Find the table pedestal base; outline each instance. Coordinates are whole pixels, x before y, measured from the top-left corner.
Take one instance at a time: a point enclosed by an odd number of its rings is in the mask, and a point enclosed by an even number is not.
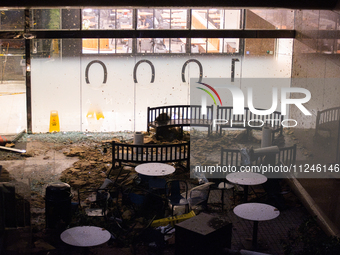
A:
[[[253,249],[255,249],[256,251],[257,247],[257,243],[258,227],[258,221],[254,221],[253,228],[253,234],[252,243]]]

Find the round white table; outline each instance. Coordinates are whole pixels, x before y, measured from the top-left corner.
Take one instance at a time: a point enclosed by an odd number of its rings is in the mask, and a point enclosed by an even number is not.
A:
[[[253,248],[257,248],[257,242],[258,222],[260,221],[264,221],[271,220],[279,216],[280,213],[278,209],[270,205],[265,204],[261,203],[245,203],[239,205],[235,207],[233,211],[239,217],[248,220],[254,221],[252,242]]]
[[[175,167],[172,166],[164,163],[145,163],[137,166],[135,169],[136,172],[143,175],[156,177],[159,176],[165,176],[171,174],[175,172]]]
[[[267,181],[267,177],[261,174],[249,172],[235,172],[237,173],[232,173],[227,175],[226,178],[229,182],[236,184],[241,185],[244,187],[244,202],[247,202],[248,198],[248,186],[255,185],[259,185],[264,183]]]
[[[61,233],[60,237],[63,242],[73,246],[82,247],[89,247],[93,246],[100,245],[108,241],[111,237],[111,236],[110,232],[102,228],[93,226],[80,226],[78,227],[74,227],[66,230]]]

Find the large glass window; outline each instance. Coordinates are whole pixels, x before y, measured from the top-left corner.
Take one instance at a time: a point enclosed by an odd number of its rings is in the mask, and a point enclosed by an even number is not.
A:
[[[99,29],[99,13],[100,13],[98,9],[83,9],[82,12],[82,28],[83,30],[92,29]]]
[[[187,52],[186,47],[187,39],[185,38],[171,38],[170,40],[169,38],[170,44],[170,53],[185,53]]]
[[[88,8],[82,10],[82,30],[94,29],[99,30],[120,29],[133,29],[132,14],[133,13],[132,9],[94,9]]]
[[[192,38],[191,41],[191,48],[190,46],[191,53],[224,53],[235,54],[239,53],[239,39],[237,38],[224,38],[226,39],[220,38]]]
[[[24,28],[24,10],[1,10],[0,8],[0,30],[10,31],[11,30],[23,30]]]
[[[140,29],[153,29],[154,27],[158,27],[158,20],[156,19],[154,19],[154,10],[152,9],[139,9],[138,12],[138,17],[137,28]]]
[[[30,26],[32,30],[57,30],[61,29],[76,30],[101,30],[150,29],[207,29],[211,30],[220,29],[290,29],[294,27],[292,10],[250,10],[214,8],[198,9],[182,9],[144,8],[139,9],[127,8],[104,8],[56,9],[30,9],[31,19]],[[81,46],[77,45],[73,49],[85,54],[146,53],[199,53],[203,54],[211,53],[237,54],[244,51],[239,47],[243,45],[250,46],[243,52],[252,52],[249,42],[241,45],[239,39],[227,38],[193,38],[189,40],[182,38],[144,38],[134,39],[104,38],[83,38]],[[58,40],[46,40],[47,44],[36,41],[33,47],[33,53],[42,56],[48,56],[55,55],[62,46]],[[23,10],[10,12],[5,10],[1,14],[1,29],[20,28],[20,26],[13,25],[19,22],[23,27]],[[336,52],[339,43],[335,42],[333,48]],[[271,39],[272,44],[275,44],[275,40]],[[269,52],[274,51],[270,48]]]
[[[187,29],[187,9],[139,9],[137,15],[137,28],[140,29]]]
[[[272,29],[274,26],[274,29],[294,29],[294,10],[272,9],[251,9],[246,11],[247,18],[246,24],[248,29],[254,28],[261,29]]]
[[[119,29],[130,29],[134,28],[133,25],[133,10],[131,9],[117,9],[116,12],[116,20],[117,24],[116,28]]]
[[[139,53],[219,53],[238,54],[240,51],[240,39],[236,38],[192,38],[190,41],[190,50],[187,51],[187,38],[138,38],[136,41],[136,52]],[[82,39],[82,54],[96,54],[129,53],[133,53],[133,39],[109,38],[94,38],[90,39]],[[50,44],[49,47],[53,47]]]
[[[185,38],[140,38],[136,39],[128,38],[93,38],[89,39],[82,39],[82,54],[101,54],[124,53],[133,53],[133,41],[136,40],[136,53],[187,53],[186,47],[187,39]],[[206,52],[206,46],[203,46],[205,50],[200,52]],[[42,50],[40,50],[40,55],[44,54]],[[191,51],[194,53],[199,53],[194,50]],[[215,52],[211,50],[210,52]],[[35,50],[32,52],[36,52]],[[219,52],[223,52],[222,50]]]
[[[79,9],[62,9],[57,8],[53,9],[30,9],[30,30],[58,30],[62,29],[69,30],[78,30],[81,28],[80,23],[80,18],[81,14]]]
[[[34,39],[36,40],[32,40],[31,47],[32,51],[31,52],[31,57],[34,58],[53,58],[60,57],[61,55],[61,46],[62,40],[60,39]]]
[[[191,28],[194,29],[240,29],[242,24],[241,19],[241,10],[235,10],[213,9],[195,9],[191,11]]]
[[[97,39],[99,38],[94,38],[92,39],[83,39],[82,42],[82,53],[85,54],[98,54],[119,53],[131,53],[132,51],[132,38],[127,39],[121,38],[105,38]]]
[[[60,9],[35,9],[31,10],[31,29],[41,29],[56,30],[61,29],[61,14]]]

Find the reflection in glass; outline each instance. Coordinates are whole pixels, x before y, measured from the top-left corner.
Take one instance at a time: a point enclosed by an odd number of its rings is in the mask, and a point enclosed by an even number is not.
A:
[[[140,38],[142,39],[138,39],[137,44],[137,52],[140,53],[152,53],[154,52],[153,48],[154,44],[154,39],[150,38]]]
[[[86,30],[89,29],[98,29],[102,30],[119,29],[132,29],[132,9],[92,9],[88,8],[82,10],[82,29]]]
[[[119,29],[132,29],[133,27],[132,20],[132,9],[118,9],[116,10],[117,16],[117,24],[116,28]]]
[[[115,47],[115,39],[113,38],[101,38],[103,39],[99,39],[99,53],[114,53],[116,52]]]
[[[57,30],[61,28],[60,15],[60,9],[35,9],[31,10],[31,29],[42,29]]]
[[[24,40],[15,40],[0,40],[0,83],[7,80],[24,80],[25,73],[25,54],[24,56],[25,50],[25,44]]]
[[[108,30],[117,28],[116,27],[116,10],[114,9],[101,9],[99,13],[100,15],[100,25],[99,29],[103,29]]]
[[[99,10],[95,9],[83,9],[82,12],[82,29],[85,30],[95,29],[99,29],[98,23],[99,19]]]
[[[170,9],[155,9],[155,14],[154,16],[155,24],[154,28],[163,29],[170,29]]]
[[[132,49],[133,39],[131,38],[121,38],[123,39],[118,38],[120,39],[116,39],[116,53],[132,53]]]
[[[207,10],[192,10],[192,15],[191,28],[194,29],[207,29],[207,22],[208,24],[207,15]]]
[[[61,39],[33,39],[31,44],[32,46],[31,58],[53,58],[60,57],[60,53]]]
[[[196,10],[192,10],[192,21],[191,28],[194,29],[241,29],[241,10],[218,9],[207,9],[209,10],[201,9]]]
[[[219,53],[223,52],[223,39],[219,38],[208,38],[207,41],[207,53]]]
[[[288,10],[290,9],[285,10],[281,9],[252,9],[246,11],[248,15],[255,14],[251,16],[251,19],[248,19],[246,23],[247,24],[247,28],[270,29],[294,29],[294,10]],[[251,14],[249,13],[247,12],[251,12]]]
[[[139,9],[138,12],[138,18],[137,25],[138,29],[153,29],[153,28],[158,26],[158,22],[157,19],[154,19],[153,10],[154,9]],[[157,25],[156,23],[157,21]]]
[[[0,10],[0,30],[5,30],[9,31],[12,30],[23,30],[24,28],[24,10]]]
[[[179,9],[171,9],[171,29],[186,29],[187,27],[187,10]]]
[[[223,51],[225,53],[232,53],[230,54],[238,53],[239,51],[239,39],[233,38],[224,38],[224,42]]]
[[[98,52],[98,45],[99,39],[95,38],[97,39],[82,39],[82,53],[87,54],[97,54]]]
[[[223,21],[224,26],[220,28],[227,29],[239,29],[242,27],[241,16],[241,10],[233,10],[225,9],[224,12],[224,18],[222,14],[221,16],[222,16],[224,20]],[[222,19],[221,17],[221,21],[222,23]]]
[[[81,10],[79,9],[61,9],[61,28],[71,30],[71,29],[76,30],[80,30],[81,26]]]
[[[191,53],[206,53],[207,51],[207,39],[205,38],[192,38],[191,41],[191,45],[190,49]]]
[[[274,38],[248,38],[244,39],[244,53],[245,57],[250,56],[257,56],[257,57],[261,56],[274,57],[276,53],[275,51],[276,47],[276,39]]]
[[[187,27],[187,10],[185,9],[154,9],[152,14],[154,18],[153,19],[153,28],[156,29],[186,29]],[[144,15],[147,13],[144,9]],[[139,14],[139,18],[143,16]]]
[[[104,54],[111,53],[109,54],[116,53],[131,53],[132,51],[132,38],[128,39],[114,38],[102,38],[100,39],[96,38],[94,39],[82,39],[82,53],[85,54]]]
[[[6,55],[9,54],[13,55],[18,54],[24,54],[25,52],[25,44],[24,40],[12,39],[1,39],[0,42],[0,54]]]
[[[186,38],[171,38],[170,52],[173,53],[186,53]]]
[[[155,38],[154,41],[154,53],[168,53],[169,51],[169,41],[171,41],[167,38]]]
[[[220,38],[191,38],[191,42],[190,49],[191,53],[225,53],[234,54],[239,53],[239,39],[237,38],[224,38],[226,39]]]
[[[221,21],[223,10],[219,9],[209,9],[208,18],[208,29],[220,29],[221,27]]]

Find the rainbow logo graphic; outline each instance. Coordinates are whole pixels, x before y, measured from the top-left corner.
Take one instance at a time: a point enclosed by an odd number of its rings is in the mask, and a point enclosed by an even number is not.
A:
[[[211,90],[217,97],[218,98],[221,105],[222,107],[222,102],[220,97],[216,90],[211,86],[207,84],[199,82],[196,83],[198,83],[205,86]],[[213,100],[215,105],[217,105],[216,101],[212,93],[207,90],[207,89],[199,87],[195,87],[206,92]]]

